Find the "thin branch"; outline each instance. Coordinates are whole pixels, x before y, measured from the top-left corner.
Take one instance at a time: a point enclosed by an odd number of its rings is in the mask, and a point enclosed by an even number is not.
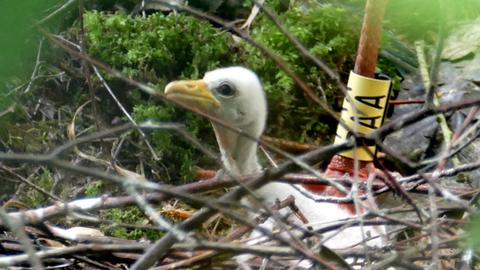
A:
[[[77,0],[69,0],[64,3],[64,4],[54,11],[52,12],[48,15],[39,21],[38,20],[38,24],[42,24],[49,20],[53,17],[67,8]]]
[[[150,247],[140,259],[135,262],[131,269],[134,270],[145,269],[153,265],[157,259],[163,257],[169,249],[176,241],[175,235],[171,233],[167,233],[167,234]],[[258,188],[267,183],[269,179],[280,177],[287,172],[293,169],[294,165],[293,161],[288,161],[279,165],[278,168],[272,169],[268,169],[259,177],[250,181],[249,186],[253,189]],[[316,150],[300,156],[299,159],[311,164],[313,162],[329,156],[342,148],[347,148],[349,145],[345,143],[340,145],[329,146]],[[179,227],[187,231],[193,229],[208,219],[216,212],[211,209],[203,208],[191,217],[180,224]],[[237,188],[220,197],[220,201],[226,202],[231,201],[235,201],[241,198],[246,192],[242,189]],[[305,252],[304,250],[299,250],[304,255],[331,269],[336,269],[324,259],[318,256],[313,255],[309,252]]]
[[[7,214],[3,208],[0,208],[0,219],[2,223],[7,225],[12,233],[18,238],[25,252],[27,257],[27,261],[29,262],[31,267],[36,270],[40,270],[44,269],[42,262],[35,252],[35,248],[33,246],[29,238],[24,229],[24,226],[22,222],[21,218],[13,218]]]
[[[121,103],[118,99],[113,91],[107,83],[99,71],[96,66],[92,65],[92,67],[96,75],[105,88],[109,93],[118,106],[130,122],[135,126],[137,126],[136,122]],[[140,128],[136,128],[136,129],[140,134],[144,141],[147,147],[150,151],[154,160],[160,160],[160,158],[152,146],[146,135]]]
[[[36,75],[38,71],[39,67],[41,63],[40,58],[43,44],[44,38],[45,37],[42,37],[39,42],[35,65],[31,75],[30,79],[26,88],[24,91],[24,93],[28,93],[31,89],[31,87],[36,78]]]

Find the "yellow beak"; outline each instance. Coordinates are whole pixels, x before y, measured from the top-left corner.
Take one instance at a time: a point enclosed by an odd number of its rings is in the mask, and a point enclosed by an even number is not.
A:
[[[211,92],[208,87],[207,83],[203,80],[183,80],[179,81],[174,81],[169,83],[166,87],[164,92],[167,97],[193,107],[201,109],[209,109],[216,108],[220,107],[220,103]]]

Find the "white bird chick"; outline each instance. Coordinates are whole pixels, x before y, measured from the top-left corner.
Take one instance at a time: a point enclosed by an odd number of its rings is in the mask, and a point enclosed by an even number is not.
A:
[[[168,84],[165,90],[167,97],[181,102],[196,108],[217,118],[234,127],[242,130],[255,138],[259,138],[264,131],[267,114],[267,107],[266,98],[260,80],[254,72],[242,67],[228,67],[207,72],[202,80],[175,81]],[[271,182],[258,189],[256,193],[269,207],[277,200],[284,200],[290,195],[294,196],[296,205],[309,221],[311,226],[316,229],[323,227],[330,222],[353,217],[351,213],[334,203],[317,202],[305,196],[300,191],[289,184],[277,182]],[[212,122],[224,165],[232,173],[238,176],[253,174],[261,171],[261,167],[257,159],[257,142],[225,127],[216,123]],[[332,237],[323,244],[330,248],[345,248],[357,244],[363,240],[362,230],[358,227],[351,227],[343,230],[326,233],[324,237]],[[378,236],[385,230],[382,226],[366,226],[362,229],[371,236]],[[382,239],[378,237],[366,242],[372,246],[382,246]],[[304,225],[295,217],[290,218],[298,225]],[[273,221],[265,226],[272,229]]]
[[[234,127],[242,130],[251,136],[258,139],[263,132],[265,126],[267,110],[266,99],[259,80],[255,73],[242,67],[230,67],[207,72],[202,80],[186,81],[176,81],[169,83],[166,87],[165,93],[169,98],[176,99],[191,106],[199,109],[217,118]],[[212,122],[224,165],[232,173],[238,176],[261,172],[261,167],[258,162],[256,153],[257,149],[257,142],[243,136],[219,124]]]

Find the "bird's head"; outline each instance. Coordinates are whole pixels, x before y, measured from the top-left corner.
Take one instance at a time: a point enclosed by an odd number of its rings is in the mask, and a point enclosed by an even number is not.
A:
[[[256,74],[250,70],[242,67],[228,67],[214,70],[206,73],[202,80],[191,80],[175,81],[168,84],[164,90],[167,97],[193,107],[221,120],[225,123],[243,131],[256,138],[262,134],[265,126],[267,111],[266,98],[260,81]],[[232,170],[237,169],[239,174],[251,173],[256,170],[251,162],[256,162],[256,142],[238,135],[237,133],[218,124],[212,122],[224,160]]]

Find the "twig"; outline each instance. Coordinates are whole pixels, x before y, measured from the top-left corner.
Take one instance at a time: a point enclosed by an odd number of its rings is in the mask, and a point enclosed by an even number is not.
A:
[[[45,258],[62,256],[72,254],[77,254],[87,252],[103,251],[107,250],[112,251],[142,251],[149,244],[145,243],[141,243],[137,244],[130,244],[126,245],[112,244],[103,245],[99,244],[85,244],[68,247],[56,248],[42,251],[34,252],[32,255],[40,259],[45,259]],[[5,266],[5,267],[19,264],[25,262],[29,259],[30,254],[23,254],[19,255],[6,256],[0,257],[0,266]],[[39,269],[44,269],[43,267]]]
[[[158,213],[145,199],[142,195],[140,195],[134,187],[126,184],[126,189],[129,194],[134,198],[137,204],[152,221],[161,229],[170,232],[175,235],[176,238],[180,240],[184,240],[188,237],[187,233],[177,228],[160,215]]]
[[[389,134],[399,130],[407,126],[412,124],[421,119],[440,113],[444,113],[460,109],[464,109],[473,106],[480,105],[480,97],[474,97],[469,99],[435,106],[432,108],[423,108],[417,111],[413,111],[405,114],[385,124],[365,137],[365,139],[369,140],[373,140],[379,145],[381,144],[385,147],[379,139]]]
[[[430,70],[430,78],[429,76],[430,83],[426,89],[427,91],[425,100],[426,100],[425,106],[430,107],[436,105],[434,103],[435,89],[437,88],[437,84],[440,62],[441,64],[441,55],[443,50],[446,32],[445,25],[446,20],[438,20],[438,39],[436,47],[435,53],[432,64]],[[439,12],[440,16],[442,17],[446,16],[445,10],[441,0],[438,2]]]
[[[219,253],[215,251],[207,251],[193,257],[183,260],[174,262],[170,264],[163,265],[153,269],[158,270],[163,270],[180,268],[188,266],[200,261],[216,256]],[[242,226],[234,231],[226,237],[220,240],[222,243],[227,241],[231,241],[237,239],[252,230],[252,227],[246,226]],[[283,208],[294,204],[294,198],[291,196],[281,202],[272,206],[271,209],[277,211]],[[265,222],[270,215],[264,213],[258,216],[254,219],[256,224],[261,224]],[[254,254],[256,252],[251,252]]]
[[[295,142],[284,139],[271,137],[269,136],[264,135],[261,137],[262,141],[263,141],[269,144],[274,145],[283,150],[290,152],[303,152],[312,150],[318,147],[319,146],[314,145]]]
[[[393,106],[400,105],[418,104],[423,104],[426,102],[422,99],[406,99],[408,100],[400,99],[392,99],[394,100],[389,100],[389,105],[395,105]]]
[[[45,17],[39,21],[38,20],[38,24],[42,24],[57,14],[64,10],[69,6],[75,2],[77,0],[69,0],[66,2],[60,7]]]
[[[95,99],[95,90],[93,86],[93,83],[91,79],[91,72],[89,62],[85,59],[81,59],[81,64],[83,73],[89,90],[90,98],[92,104],[95,123],[97,130],[100,130],[101,126],[101,120],[97,101]],[[82,53],[86,53],[87,43],[85,36],[84,17],[84,0],[79,0],[80,28],[79,38],[80,52]]]
[[[9,113],[11,113],[15,111],[15,104],[13,104],[10,106],[5,110],[0,112],[0,117],[2,117],[8,114]]]
[[[9,173],[20,179],[20,181],[26,184],[44,195],[46,195],[45,196],[57,201],[62,201],[62,199],[49,192],[45,190],[41,187],[30,181],[29,179],[25,178],[6,166],[2,164],[0,164],[0,168]]]
[[[36,270],[40,270],[44,269],[42,262],[35,252],[34,248],[24,229],[24,226],[22,222],[21,218],[13,218],[7,214],[3,208],[0,208],[0,219],[2,223],[7,225],[11,231],[19,240],[26,254],[28,262],[29,262],[32,268]]]
[[[163,257],[171,246],[177,241],[175,237],[172,233],[168,233],[147,250],[143,256],[132,266],[131,270],[145,269],[153,265],[157,259]],[[254,189],[259,187],[266,183],[270,179],[278,177],[284,174],[294,167],[293,161],[287,161],[279,166],[278,168],[267,170],[259,177],[252,180],[249,186]],[[202,208],[190,218],[181,223],[179,227],[186,231],[193,229],[205,221],[215,213],[212,209]],[[342,148],[348,147],[348,144],[340,144],[333,146],[329,146],[310,152],[299,157],[300,160],[304,160],[310,163],[319,158],[324,158],[330,154]],[[224,202],[233,201],[237,200],[245,194],[245,190],[237,188],[226,194],[219,199]],[[331,269],[337,269],[324,259],[306,252],[303,250],[298,250],[296,246],[296,249],[306,256]]]
[[[467,116],[464,121],[461,128],[454,133],[453,135],[446,151],[447,153],[451,151],[452,150],[451,148],[456,144],[459,139],[459,138],[465,131],[474,119],[476,115],[480,110],[480,107],[476,107],[472,108]],[[444,159],[439,161],[437,165],[437,170],[443,170],[446,163],[447,163],[447,159],[446,158]]]
[[[278,20],[278,16],[275,15],[271,10],[264,6],[265,5],[260,4],[258,0],[254,0],[256,6],[260,7],[265,14],[274,24],[287,38],[302,55],[312,62],[328,75],[330,79],[334,80],[339,88],[343,94],[347,95],[347,89],[345,85],[341,81],[338,72],[332,69],[322,60],[310,52],[296,37],[292,35],[284,25]]]
[[[32,85],[35,80],[40,64],[40,58],[43,44],[44,38],[45,37],[42,37],[39,42],[38,50],[37,52],[35,65],[31,75],[30,79],[26,88],[24,91],[24,93],[28,93],[30,90]]]
[[[118,106],[130,122],[135,126],[137,126],[136,122],[121,103],[116,96],[99,71],[96,66],[92,65],[92,67],[96,75],[105,88],[109,93]],[[147,147],[150,151],[154,160],[160,160],[160,157],[159,157],[154,149],[151,145],[146,135],[141,129],[137,127],[136,129],[140,134],[145,142],[145,143]]]
[[[250,14],[245,22],[240,28],[241,29],[246,29],[248,30],[256,17],[258,15],[259,11],[260,10],[258,6],[264,4],[265,0],[257,0],[259,1],[255,2]]]

